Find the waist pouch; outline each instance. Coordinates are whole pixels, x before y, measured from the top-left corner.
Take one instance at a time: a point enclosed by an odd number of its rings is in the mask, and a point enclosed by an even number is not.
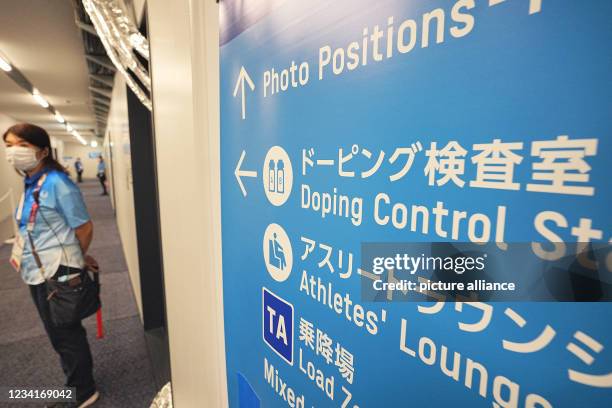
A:
[[[47,300],[49,304],[50,316],[52,323],[57,327],[69,327],[79,323],[81,320],[90,316],[97,312],[101,305],[100,296],[100,292],[99,273],[93,272],[93,280],[87,270],[81,270],[79,275],[65,282],[60,282],[55,279],[65,267],[61,265],[55,277],[46,281],[47,295]]]

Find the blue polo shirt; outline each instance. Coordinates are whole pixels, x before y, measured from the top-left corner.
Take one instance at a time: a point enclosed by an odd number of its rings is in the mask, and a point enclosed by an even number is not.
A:
[[[35,247],[45,269],[44,279],[48,279],[55,274],[60,264],[71,267],[80,268],[84,267],[84,258],[74,230],[90,220],[81,192],[65,173],[55,170],[43,170],[31,177],[25,177],[25,192],[21,218],[17,220],[19,231],[25,242],[20,272],[25,283],[32,285],[39,284],[44,281],[40,271],[33,257],[27,233],[27,225],[34,201],[33,192],[40,178],[47,171],[47,176],[40,191],[39,199],[40,205],[32,234]]]
[[[106,166],[105,162],[99,162],[97,168],[97,170],[98,174],[105,173]]]

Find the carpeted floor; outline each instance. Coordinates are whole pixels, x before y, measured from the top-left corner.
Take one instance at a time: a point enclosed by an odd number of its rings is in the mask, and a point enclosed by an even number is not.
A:
[[[102,398],[94,407],[105,408],[129,408],[148,407],[156,393],[153,374],[145,343],[144,333],[133,294],[114,216],[108,196],[100,196],[100,184],[96,180],[80,183],[94,226],[94,239],[89,253],[98,260],[102,271],[101,280],[105,338],[97,340],[95,315],[85,321],[94,360],[94,374]],[[5,245],[0,247],[0,386],[17,386],[21,388],[31,386],[62,386],[64,381],[59,361],[47,338],[30,296],[28,288],[8,264],[10,248]],[[15,404],[16,407],[39,407],[45,404]]]

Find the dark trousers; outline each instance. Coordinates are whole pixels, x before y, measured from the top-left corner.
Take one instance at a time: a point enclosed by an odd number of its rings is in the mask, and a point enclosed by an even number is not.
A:
[[[82,181],[82,177],[83,171],[77,171],[77,180],[80,184]]]
[[[107,194],[106,183],[105,185],[106,179],[106,175],[104,174],[99,174],[98,177],[100,182],[103,189],[103,194]]]
[[[31,294],[48,336],[55,351],[59,354],[62,368],[66,377],[66,386],[71,387],[76,387],[76,395],[77,401],[81,401],[90,396],[95,390],[95,385],[93,377],[93,363],[85,329],[80,322],[72,327],[67,328],[54,326],[51,320],[48,303],[46,289],[46,282],[38,285],[30,285]]]

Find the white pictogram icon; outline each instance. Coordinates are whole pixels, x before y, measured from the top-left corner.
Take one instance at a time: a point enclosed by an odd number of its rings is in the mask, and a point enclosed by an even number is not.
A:
[[[273,279],[279,282],[285,281],[289,276],[291,272],[293,260],[292,247],[288,236],[282,227],[278,224],[272,223],[266,228],[263,239],[263,250],[266,267],[269,273]]]
[[[264,190],[269,201],[276,206],[281,206],[286,202],[290,195],[293,182],[293,175],[292,166],[288,155],[284,149],[279,146],[273,146],[268,152],[264,160],[263,175]]]

